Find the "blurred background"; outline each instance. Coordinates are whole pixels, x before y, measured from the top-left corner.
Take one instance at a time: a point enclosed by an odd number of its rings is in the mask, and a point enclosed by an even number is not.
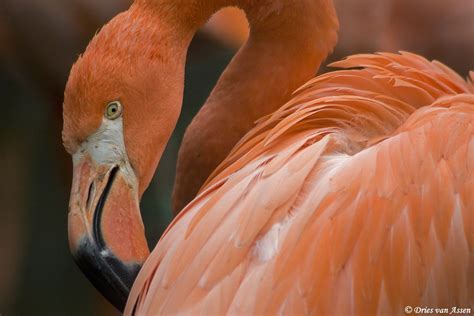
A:
[[[67,209],[71,179],[71,160],[63,149],[61,140],[63,91],[71,65],[97,30],[116,14],[129,6],[130,0],[0,0],[0,9],[0,185],[0,315],[116,315],[116,311],[93,288],[75,265],[69,253],[67,239]],[[340,21],[339,43],[329,61],[354,53],[408,50],[445,63],[465,77],[469,70],[474,68],[474,0],[334,0]],[[141,206],[149,242],[151,249],[171,219],[170,201],[177,151],[186,126],[204,102],[217,78],[248,34],[246,21],[241,11],[225,10],[216,15],[193,40],[188,54],[183,112],[151,185],[145,194]]]

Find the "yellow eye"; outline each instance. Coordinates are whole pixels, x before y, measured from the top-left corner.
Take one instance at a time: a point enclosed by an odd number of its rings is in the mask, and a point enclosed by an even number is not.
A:
[[[114,120],[121,116],[122,112],[122,105],[117,101],[113,101],[106,106],[105,112],[105,116],[107,119]]]

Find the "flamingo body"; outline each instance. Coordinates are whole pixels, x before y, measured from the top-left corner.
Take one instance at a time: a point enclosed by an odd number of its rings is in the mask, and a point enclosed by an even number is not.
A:
[[[125,312],[148,315],[183,313],[190,314],[292,314],[346,315],[405,314],[403,306],[474,306],[473,271],[474,223],[474,87],[441,63],[428,61],[414,54],[397,54],[355,55],[333,65],[347,69],[324,74],[311,80],[298,90],[292,100],[275,112],[263,118],[238,144],[210,178],[197,197],[173,221],[144,265],[133,287]]]
[[[128,11],[118,15],[97,34],[73,68],[65,90],[63,141],[73,158],[74,170],[68,221],[69,246],[77,263],[93,283],[119,310],[138,315],[306,314],[335,315],[405,314],[404,306],[469,307],[474,305],[473,259],[474,229],[474,114],[473,75],[466,81],[442,64],[408,53],[394,54],[356,55],[332,65],[344,68],[309,80],[336,42],[337,19],[331,0],[279,1],[218,0],[188,2],[136,0]],[[251,27],[249,40],[233,59],[220,78],[205,105],[187,129],[180,150],[174,196],[176,210],[193,198],[174,220],[150,255],[138,204],[151,179],[179,115],[184,82],[184,67],[187,48],[194,33],[216,10],[229,5],[238,5],[247,13]],[[195,189],[208,177],[197,197]],[[303,84],[292,98],[290,93]]]

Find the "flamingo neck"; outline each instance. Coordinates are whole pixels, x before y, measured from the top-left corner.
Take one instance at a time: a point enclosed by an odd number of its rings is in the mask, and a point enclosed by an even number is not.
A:
[[[160,29],[156,33],[160,40],[147,40],[141,45],[156,45],[162,55],[163,62],[175,64],[175,74],[167,77],[170,83],[181,86],[177,90],[175,107],[179,110],[182,100],[183,74],[186,52],[192,38],[201,25],[220,9],[229,6],[237,6],[245,11],[250,25],[250,35],[247,42],[234,57],[219,79],[206,102],[188,127],[182,142],[179,153],[172,201],[175,214],[197,195],[198,191],[207,178],[234,146],[254,125],[256,120],[272,112],[289,100],[293,91],[315,75],[321,63],[334,46],[337,38],[336,32],[338,25],[336,14],[331,0],[302,0],[298,1],[276,0],[217,0],[211,1],[189,0],[136,0],[129,11],[130,16],[135,16],[142,29]],[[127,33],[133,35],[133,25]]]
[[[177,213],[193,198],[209,175],[226,156],[237,142],[253,127],[256,120],[280,107],[288,100],[295,89],[315,75],[321,63],[336,43],[338,22],[331,0],[273,1],[268,0],[256,1],[245,0],[237,1],[228,0],[216,1],[183,1],[183,6],[163,0],[163,9],[169,16],[180,17],[176,21],[183,30],[188,30],[192,33],[215,12],[223,7],[235,5],[245,10],[250,26],[250,36],[248,41],[235,56],[221,76],[206,102],[187,129],[179,153],[173,197],[173,210]]]

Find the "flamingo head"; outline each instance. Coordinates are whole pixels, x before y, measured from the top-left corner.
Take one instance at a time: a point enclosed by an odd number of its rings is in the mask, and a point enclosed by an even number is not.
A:
[[[160,24],[147,21],[152,18],[129,11],[116,17],[95,36],[84,53],[73,66],[67,83],[63,108],[63,140],[66,150],[73,156],[73,181],[70,198],[68,222],[69,245],[76,262],[89,279],[104,296],[119,309],[123,310],[131,287],[141,266],[149,254],[139,207],[139,202],[153,175],[162,153],[175,125],[181,106],[185,50],[174,49],[176,42],[160,30]]]

